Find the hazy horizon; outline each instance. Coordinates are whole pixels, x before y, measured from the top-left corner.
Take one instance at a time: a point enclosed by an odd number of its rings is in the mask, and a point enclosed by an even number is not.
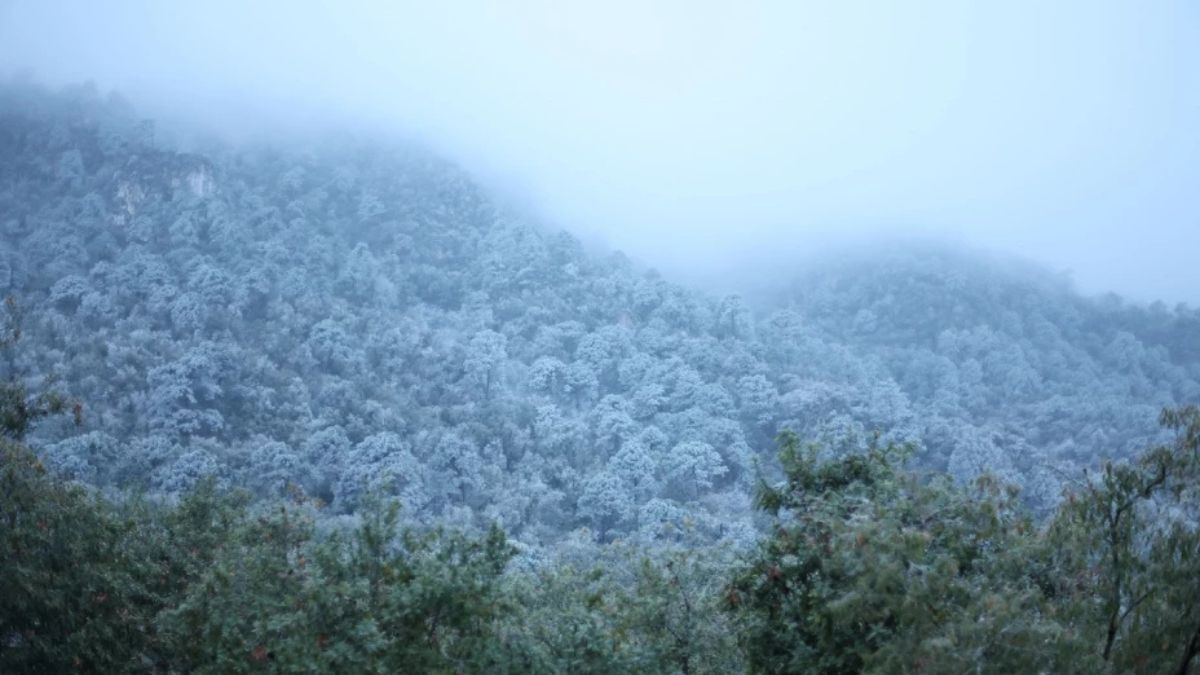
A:
[[[1200,70],[1200,8],[1181,2],[1131,6],[929,3],[921,13],[896,3],[730,5],[621,2],[598,9],[529,1],[498,7],[480,2],[430,8],[369,2],[256,5],[251,11],[231,2],[160,6],[153,2],[0,4],[0,72],[31,71],[36,80],[55,87],[89,80],[128,97],[142,115],[172,119],[238,139],[286,140],[332,129],[414,137],[476,174],[490,187],[545,219],[691,282],[752,272],[832,238],[934,238],[1026,257],[1057,271],[1068,270],[1086,294],[1112,290],[1137,300],[1200,303],[1200,208],[1193,194],[1200,164]]]

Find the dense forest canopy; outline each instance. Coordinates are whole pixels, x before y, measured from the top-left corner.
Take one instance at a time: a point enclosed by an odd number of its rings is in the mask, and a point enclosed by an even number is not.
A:
[[[1200,408],[1166,409],[1159,420],[1175,437],[1128,463],[1105,463],[1100,474],[1084,482],[1043,525],[1036,525],[1015,501],[1019,491],[984,475],[968,488],[943,475],[922,476],[902,468],[910,448],[875,446],[822,460],[826,448],[801,446],[793,433],[781,436],[785,482],[759,487],[756,505],[776,518],[755,552],[733,558],[728,546],[591,549],[587,563],[563,548],[549,565],[513,565],[516,550],[497,526],[480,535],[401,527],[398,503],[366,498],[351,523],[330,523],[320,505],[296,490],[287,499],[250,504],[246,492],[219,490],[210,476],[179,500],[164,504],[128,495],[113,502],[53,475],[21,441],[29,423],[63,410],[53,390],[30,395],[19,383],[7,382],[0,405],[0,628],[0,667],[17,672],[332,672],[761,673],[959,672],[1190,673],[1200,651],[1200,494]]]
[[[122,661],[150,670],[235,670],[271,659],[356,669],[597,671],[731,669],[896,672],[920,667],[939,673],[964,662],[1063,664],[1072,651],[960,652],[998,637],[961,622],[993,597],[997,631],[1019,619],[1027,644],[1084,644],[1093,664],[1152,673],[1178,661],[1194,626],[1187,578],[1194,542],[1195,417],[1180,406],[1200,400],[1200,310],[1080,296],[1064,279],[1028,265],[946,247],[906,246],[810,262],[754,295],[714,297],[672,283],[618,253],[600,254],[502,208],[461,170],[417,148],[342,141],[283,147],[169,146],[121,100],[85,87],[58,92],[12,83],[0,88],[0,293],[12,298],[2,356],[6,509],[12,533],[42,507],[54,516],[51,536],[83,537],[54,551],[114,550],[134,567],[79,580],[94,597],[110,581],[128,593],[125,633],[152,640],[120,656],[80,643],[71,654],[96,672]],[[837,581],[861,578],[861,559],[813,557],[813,531],[843,542],[875,537],[888,517],[906,534],[877,551],[909,561],[862,582],[883,594],[857,605]],[[58,663],[37,635],[66,604],[23,617],[40,599],[3,607],[0,664]],[[245,587],[308,642],[272,647],[238,641],[269,633],[284,641],[285,625],[220,625],[232,589]],[[16,597],[55,584],[35,573],[41,519],[4,551]],[[1110,527],[1125,535],[1111,577],[1088,566],[1108,540],[1091,538],[1104,499],[1138,514]],[[909,622],[914,593],[948,583],[936,625]],[[1172,637],[1161,653],[1141,663],[1129,640],[1155,631]],[[812,583],[813,563],[833,580],[799,605],[777,594]],[[1094,629],[1115,611],[1120,619],[1104,650],[1092,650]],[[59,625],[75,641],[116,639],[85,624]],[[446,601],[455,614],[429,632],[431,605]],[[1143,604],[1136,583],[1177,583]],[[1082,470],[1104,459],[1118,460],[1098,483]],[[573,571],[598,560],[612,563],[604,579]],[[1080,598],[1098,587],[1112,592],[1093,608]],[[276,573],[292,574],[307,559],[314,567],[281,586]],[[801,463],[798,437],[821,447]],[[1156,526],[1146,513],[1155,508],[1175,516]],[[1021,555],[1046,561],[1047,569],[1024,568]],[[781,642],[780,625],[808,627]],[[794,510],[803,527],[770,517]],[[832,642],[818,625],[849,630]],[[1091,570],[1071,585],[1061,570]],[[756,558],[734,578],[737,556]],[[916,584],[910,564],[931,574]],[[903,461],[879,449],[904,447]],[[197,630],[212,640],[188,645]]]

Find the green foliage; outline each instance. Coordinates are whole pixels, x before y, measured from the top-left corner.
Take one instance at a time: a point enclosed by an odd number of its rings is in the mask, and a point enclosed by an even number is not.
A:
[[[508,637],[513,645],[519,645],[525,663],[519,672],[621,673],[628,672],[693,674],[739,672],[745,668],[728,620],[720,611],[720,592],[729,568],[729,553],[716,550],[653,552],[612,544],[591,569],[581,570],[570,564],[551,565],[536,572],[510,575],[510,584],[522,611],[509,618]]]
[[[570,565],[562,565],[513,576],[510,587],[524,610],[511,618],[507,629],[509,642],[519,646],[525,669],[513,668],[518,672],[553,672],[590,673],[632,672],[641,660],[638,654],[630,652],[629,645],[619,627],[621,599],[618,585],[601,569],[581,571]]]
[[[873,446],[866,452],[823,461],[814,447],[801,447],[796,436],[781,437],[785,485],[761,488],[758,501],[763,509],[783,516],[750,565],[738,573],[726,591],[726,607],[735,615],[751,669],[757,672],[833,673],[882,672],[1002,672],[1067,671],[1078,667],[1069,630],[1054,621],[1039,584],[1038,541],[1032,524],[1019,510],[1014,491],[985,476],[967,491],[940,477],[923,478],[899,468],[907,449]]]
[[[736,620],[751,670],[759,672],[993,672],[1190,673],[1200,647],[1200,408],[1165,409],[1159,421],[1177,435],[1172,443],[1150,449],[1134,462],[1108,462],[1066,498],[1058,512],[1041,528],[1023,514],[1014,490],[985,475],[966,488],[938,476],[919,476],[900,467],[908,452],[889,446],[827,460],[790,434],[781,437],[781,459],[787,481],[779,487],[762,486],[757,500],[760,508],[778,516],[775,532],[727,588],[725,604]]]
[[[515,610],[502,596],[500,578],[514,550],[496,527],[479,538],[440,530],[422,533],[400,528],[398,506],[375,502],[361,513],[359,525],[328,536],[317,536],[311,505],[303,501],[254,508],[244,493],[221,493],[209,479],[175,505],[156,505],[132,497],[115,504],[51,475],[28,447],[0,436],[0,671],[37,673],[80,672],[482,672],[513,661],[496,637],[500,620]],[[7,419],[12,401],[0,401]]]
[[[6,535],[0,539],[0,670],[7,672],[323,672],[484,672],[514,661],[497,636],[500,621],[516,610],[502,596],[500,578],[513,551],[497,528],[479,538],[439,531],[420,534],[399,528],[397,508],[378,504],[363,515],[361,525],[328,537],[316,536],[310,507],[297,504],[278,505],[265,513],[249,508],[243,496],[218,494],[210,481],[173,507],[160,507],[137,501],[117,506],[51,477],[27,448],[1,440],[0,519]]]
[[[0,437],[0,671],[29,673],[90,672],[123,672],[139,670],[152,651],[152,620],[160,601],[147,582],[160,572],[149,552],[144,531],[136,519],[124,517],[81,487],[64,485],[52,478],[28,448]]]
[[[480,539],[438,531],[421,534],[399,528],[397,506],[376,503],[363,512],[361,524],[347,532],[325,537],[316,536],[311,510],[302,504],[279,505],[266,514],[247,511],[218,547],[211,564],[188,585],[177,603],[160,614],[163,639],[175,669],[190,672],[251,672],[260,670],[295,672],[481,672],[500,657],[493,645],[496,622],[509,608],[500,596],[498,580],[512,552],[502,533],[494,529]]]
[[[1096,637],[1096,650],[1118,672],[1187,674],[1200,653],[1200,424],[1200,408],[1190,407],[1164,410],[1159,421],[1177,435],[1172,443],[1152,449],[1133,463],[1105,463],[1098,475],[1089,476],[1082,488],[1072,494],[1055,518],[1050,531],[1056,553],[1055,565],[1062,577],[1063,604],[1079,624]]]
[[[496,527],[480,535],[404,528],[397,504],[370,498],[355,523],[323,532],[315,505],[298,493],[287,502],[253,505],[245,493],[223,492],[209,479],[173,505],[129,497],[116,504],[49,475],[28,447],[0,439],[0,668],[6,672],[570,672],[575,673],[654,672],[940,673],[987,672],[1191,673],[1200,647],[1200,499],[1200,409],[1164,411],[1162,421],[1177,437],[1132,463],[1108,464],[1068,499],[1053,519],[1039,527],[1023,512],[1015,490],[985,476],[969,486],[903,469],[908,449],[873,445],[865,452],[829,458],[791,434],[781,437],[784,483],[760,489],[759,506],[777,516],[774,531],[731,577],[728,551],[651,551],[611,544],[589,572],[561,562],[526,571],[507,569],[515,550]]]
[[[37,394],[30,394],[25,385],[16,375],[12,362],[12,355],[22,336],[23,311],[11,295],[4,299],[4,316],[0,331],[0,353],[8,357],[8,378],[0,381],[0,437],[16,441],[22,440],[33,425],[40,419],[72,410],[77,424],[81,422],[82,407],[54,389],[47,389]]]
[[[651,666],[645,672],[683,673],[727,673],[744,670],[744,664],[735,642],[731,623],[720,613],[721,591],[728,566],[715,551],[673,552],[656,560],[645,559],[638,569],[635,585],[627,601],[625,626],[629,633],[638,636],[647,646],[652,656]]]

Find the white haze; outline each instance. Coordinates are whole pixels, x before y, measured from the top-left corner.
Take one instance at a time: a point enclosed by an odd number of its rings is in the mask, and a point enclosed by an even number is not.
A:
[[[245,138],[342,127],[417,136],[555,222],[687,279],[702,281],[753,273],[831,237],[933,236],[1022,255],[1072,273],[1086,292],[1114,290],[1141,300],[1200,301],[1200,5],[1193,2],[687,2],[524,0],[513,2],[78,2],[0,2],[0,71],[26,70],[53,86],[86,80],[121,91],[146,113],[184,119]]]

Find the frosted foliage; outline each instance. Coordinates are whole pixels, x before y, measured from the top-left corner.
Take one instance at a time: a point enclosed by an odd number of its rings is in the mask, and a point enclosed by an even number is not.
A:
[[[183,437],[219,433],[224,427],[224,419],[220,411],[214,407],[219,403],[224,391],[218,380],[219,375],[228,366],[227,355],[214,345],[204,344],[190,350],[177,360],[152,369],[147,378],[151,388],[144,398],[145,413],[152,429],[163,434]]]
[[[321,429],[311,434],[305,441],[302,447],[302,457],[310,464],[327,470],[331,467],[341,466],[345,461],[351,447],[351,443],[344,429],[339,426],[334,426]]]
[[[451,503],[465,505],[485,483],[484,463],[475,444],[458,433],[451,431],[440,438],[435,447],[429,462],[434,482],[431,487]]]
[[[358,244],[349,254],[346,258],[338,273],[336,287],[338,291],[351,298],[362,301],[368,301],[374,298],[377,289],[386,286],[384,280],[380,278],[381,272],[378,262],[365,244]]]
[[[609,472],[601,472],[588,479],[585,483],[579,501],[579,513],[589,519],[600,532],[604,533],[630,515],[634,502],[629,490],[624,481]]]
[[[690,512],[673,500],[658,498],[648,501],[638,509],[637,516],[638,529],[642,536],[652,541],[663,538],[673,538],[687,532],[691,525]]]
[[[205,311],[203,302],[199,295],[192,293],[182,293],[169,301],[169,312],[172,325],[178,330],[185,332],[191,332],[199,329],[204,325]]]
[[[981,430],[970,429],[961,431],[955,442],[954,448],[950,455],[947,470],[951,475],[961,480],[970,480],[985,472],[1000,475],[1011,475],[1013,470],[1011,461],[1004,451],[996,444],[993,435]]]
[[[88,281],[80,275],[69,275],[57,281],[51,289],[48,301],[61,307],[68,307],[73,308],[77,306],[85,293],[89,291]]]
[[[347,453],[342,463],[343,468],[334,488],[335,506],[340,510],[353,511],[365,494],[372,493],[381,497],[401,496],[409,498],[405,501],[418,502],[412,506],[421,507],[419,492],[419,464],[412,455],[407,443],[397,433],[383,432],[366,438]]]
[[[566,366],[556,358],[543,356],[538,358],[530,367],[528,375],[528,387],[535,392],[554,395],[563,391]]]
[[[72,479],[91,482],[99,481],[104,473],[117,471],[124,450],[116,439],[105,433],[94,431],[65,439],[48,447],[45,452],[46,463],[59,474]]]
[[[248,482],[262,492],[278,495],[286,491],[287,486],[306,487],[310,482],[310,468],[292,448],[278,441],[264,441],[249,452]]]
[[[209,306],[215,305],[219,306],[229,303],[232,298],[232,290],[230,280],[224,271],[206,262],[200,262],[194,266],[188,277],[187,288],[198,297],[201,304]]]
[[[642,442],[635,440],[624,444],[610,459],[608,463],[608,470],[637,492],[642,493],[655,484],[655,472],[657,461],[647,446]]]
[[[219,463],[211,453],[202,449],[195,449],[184,453],[174,461],[155,472],[154,479],[154,487],[163,492],[171,494],[181,494],[193,489],[200,481],[211,478],[220,479],[222,471]]]
[[[709,444],[697,441],[690,441],[675,445],[663,460],[662,471],[667,479],[683,485],[686,489],[695,493],[712,487],[716,479],[726,474],[728,469],[719,453]]]
[[[344,327],[331,319],[325,319],[315,324],[310,333],[308,343],[313,355],[320,363],[337,370],[345,369],[352,365],[355,359],[355,353],[351,345],[351,340]]]
[[[594,396],[599,387],[599,381],[594,366],[587,362],[577,361],[569,365],[565,374],[565,392],[578,404],[582,404]]]
[[[16,277],[15,266],[7,254],[0,254],[0,289],[9,290],[16,282]]]
[[[604,397],[595,407],[589,416],[589,427],[599,443],[607,448],[612,449],[618,448],[622,441],[633,436],[639,427],[629,414],[630,405],[620,396],[609,395]]]
[[[484,398],[489,397],[498,377],[500,369],[507,358],[506,348],[507,340],[503,335],[490,330],[486,330],[476,333],[470,340],[467,357],[464,363],[464,368],[473,381],[475,386],[481,390]]]
[[[152,492],[179,492],[207,475],[272,496],[295,484],[339,513],[356,509],[371,491],[404,501],[406,518],[428,523],[447,517],[480,528],[494,517],[530,546],[552,545],[582,527],[603,538],[730,537],[722,524],[746,523],[756,476],[776,471],[776,434],[789,428],[830,455],[864,449],[874,439],[913,443],[916,467],[950,470],[963,480],[989,469],[1019,481],[1036,503],[1053,501],[1057,478],[1102,456],[1121,457],[1161,441],[1156,410],[1200,397],[1200,311],[1081,296],[1062,277],[1023,263],[935,245],[868,247],[752,270],[753,294],[716,296],[680,285],[620,255],[609,255],[492,200],[463,170],[418,148],[347,140],[257,148],[196,146],[187,153],[159,139],[126,107],[75,91],[54,94],[15,82],[0,86],[0,295],[13,294],[26,310],[22,353],[0,353],[0,377],[50,375],[83,404],[81,429],[64,420],[44,425],[34,440],[50,469],[107,488],[143,485]]]

